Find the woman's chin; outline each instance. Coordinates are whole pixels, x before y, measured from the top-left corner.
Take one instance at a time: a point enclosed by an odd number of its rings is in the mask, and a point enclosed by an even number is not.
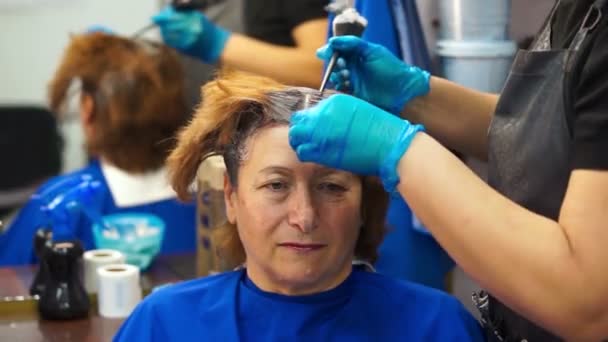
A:
[[[307,267],[300,267],[300,265],[293,265],[290,267],[283,267],[280,272],[275,273],[278,281],[279,292],[283,294],[292,295],[303,295],[316,293],[325,291],[336,286],[338,282],[338,274],[333,275],[327,274],[327,270],[321,269],[318,267],[319,265]]]
[[[320,275],[321,271],[308,268],[302,268],[294,267],[288,270],[284,270],[278,274],[282,282],[292,284],[295,286],[301,285],[314,284],[318,283],[320,278],[319,273]]]

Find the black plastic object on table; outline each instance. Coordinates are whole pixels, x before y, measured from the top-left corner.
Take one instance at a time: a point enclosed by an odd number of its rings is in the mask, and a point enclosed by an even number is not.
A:
[[[39,262],[39,266],[36,273],[35,277],[30,287],[30,295],[40,295],[44,291],[47,281],[48,283],[49,272],[47,264],[43,262]],[[44,248],[48,244],[52,243],[52,230],[49,228],[39,228],[36,232],[33,243],[36,257],[41,260]]]
[[[82,318],[88,316],[89,308],[90,305],[88,296],[81,282],[81,261],[84,250],[80,242],[76,240],[71,241],[49,242],[44,245],[40,262],[41,268],[45,267],[48,271],[44,288],[40,295],[38,306],[41,317],[45,319],[56,320],[65,320]]]

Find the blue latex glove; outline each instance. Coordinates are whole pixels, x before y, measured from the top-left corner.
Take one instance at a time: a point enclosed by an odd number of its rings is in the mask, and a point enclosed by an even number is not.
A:
[[[114,35],[115,33],[112,29],[104,25],[96,24],[89,26],[85,31],[87,34],[100,32],[101,33],[109,34],[110,35]]]
[[[346,170],[358,174],[380,176],[387,192],[393,192],[399,181],[397,166],[401,158],[407,150],[416,133],[425,129],[420,125],[413,125],[408,122],[358,98],[343,94],[337,94],[322,101],[316,106],[294,113],[291,119],[289,133],[289,142],[301,161],[318,163],[334,168]]]
[[[341,36],[331,38],[328,43],[317,51],[317,56],[327,62],[336,50],[340,56],[336,67],[330,76],[332,83],[336,84],[338,90],[345,90],[350,87],[354,95],[389,111],[394,114],[398,114],[411,99],[428,93],[430,89],[429,83],[430,77],[429,73],[417,67],[409,65],[399,59],[383,46],[371,43],[354,36]]]
[[[152,21],[160,27],[162,36],[165,43],[181,52],[211,64],[216,63],[220,57],[231,32],[228,31],[214,24],[204,15],[200,12],[195,10],[187,11],[176,11],[172,6],[168,6],[156,15],[152,17]]]

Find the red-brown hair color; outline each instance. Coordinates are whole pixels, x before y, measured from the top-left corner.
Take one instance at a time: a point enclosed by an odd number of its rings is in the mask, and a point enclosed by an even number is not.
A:
[[[142,40],[134,40],[103,33],[92,33],[72,37],[61,62],[49,86],[50,107],[56,112],[60,112],[62,106],[70,95],[68,91],[72,83],[77,80],[81,83],[81,92],[91,96],[94,102],[93,119],[94,135],[87,138],[86,145],[90,156],[102,156],[121,169],[131,172],[141,172],[151,170],[162,166],[169,152],[174,146],[175,141],[174,136],[177,129],[185,124],[189,115],[185,104],[184,81],[181,65],[176,52],[166,46]]]

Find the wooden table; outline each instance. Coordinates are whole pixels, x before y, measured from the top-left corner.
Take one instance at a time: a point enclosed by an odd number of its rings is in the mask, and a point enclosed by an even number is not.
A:
[[[92,297],[91,311],[87,319],[67,321],[54,321],[42,320],[38,316],[36,299],[28,296],[29,287],[35,274],[35,267],[17,267],[13,268],[0,268],[0,341],[15,341],[19,342],[42,341],[59,341],[63,342],[76,341],[110,341],[122,323],[123,319],[109,319],[101,317],[97,314],[96,298]],[[142,274],[141,279],[142,287],[145,295],[156,286],[164,284],[177,282],[195,277],[195,255],[177,255],[175,256],[164,256],[157,259],[148,271]],[[1,299],[6,297],[10,297],[9,302]]]

